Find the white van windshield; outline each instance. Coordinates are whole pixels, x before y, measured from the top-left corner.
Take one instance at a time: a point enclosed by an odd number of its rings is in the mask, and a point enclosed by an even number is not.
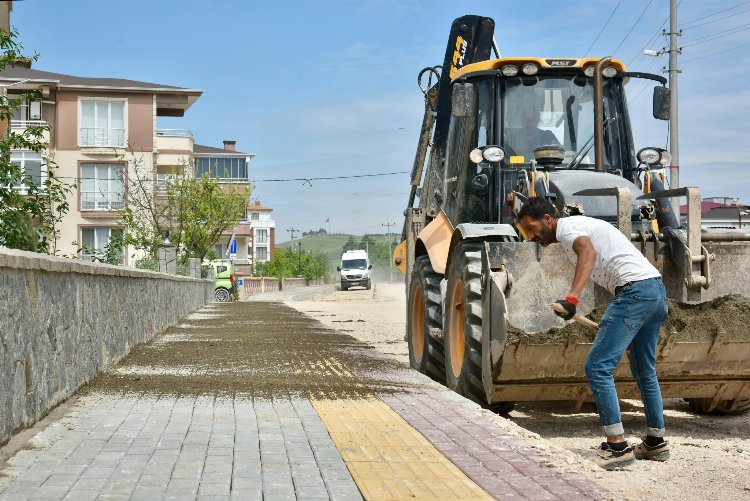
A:
[[[342,269],[361,269],[363,270],[367,268],[367,264],[365,259],[355,259],[351,260],[342,260]]]

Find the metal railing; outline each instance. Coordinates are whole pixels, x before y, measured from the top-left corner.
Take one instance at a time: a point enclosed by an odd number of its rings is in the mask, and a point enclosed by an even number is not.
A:
[[[192,138],[193,136],[192,132],[186,129],[157,129],[156,134],[158,136],[165,136],[184,137],[188,137]]]
[[[81,210],[120,210],[124,208],[124,198],[122,192],[81,192]]]
[[[11,120],[10,124],[11,128],[24,128],[32,126],[43,126],[48,124],[45,120]]]
[[[123,129],[86,128],[80,128],[80,136],[81,146],[110,147],[122,147],[126,146],[125,141],[125,130]]]

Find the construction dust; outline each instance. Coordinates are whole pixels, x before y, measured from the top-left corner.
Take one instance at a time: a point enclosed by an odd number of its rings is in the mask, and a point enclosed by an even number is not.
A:
[[[735,294],[731,294],[698,304],[687,304],[668,299],[669,314],[662,330],[662,337],[676,331],[678,342],[711,342],[719,332],[723,332],[725,341],[750,341],[750,332],[747,327],[750,323],[750,298]],[[580,343],[592,343],[596,335],[596,330],[579,324],[574,321],[562,328],[529,334],[508,324],[508,342],[513,345],[523,339],[532,344],[567,344],[571,336],[577,336]],[[600,322],[608,305],[602,305],[590,312],[586,317],[598,323]]]

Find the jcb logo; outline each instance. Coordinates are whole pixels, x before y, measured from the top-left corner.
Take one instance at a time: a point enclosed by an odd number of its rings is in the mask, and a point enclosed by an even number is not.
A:
[[[459,67],[463,66],[467,48],[469,44],[461,36],[457,36],[455,49],[453,55],[452,63],[449,74],[450,77],[453,78],[454,74],[458,69]]]

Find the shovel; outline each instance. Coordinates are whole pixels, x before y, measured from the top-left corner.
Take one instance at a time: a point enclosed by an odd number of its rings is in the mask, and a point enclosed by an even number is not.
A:
[[[599,324],[579,314],[575,314],[572,319],[576,322],[593,329],[599,329]],[[569,313],[561,304],[555,303],[548,305],[555,311],[561,313]]]

